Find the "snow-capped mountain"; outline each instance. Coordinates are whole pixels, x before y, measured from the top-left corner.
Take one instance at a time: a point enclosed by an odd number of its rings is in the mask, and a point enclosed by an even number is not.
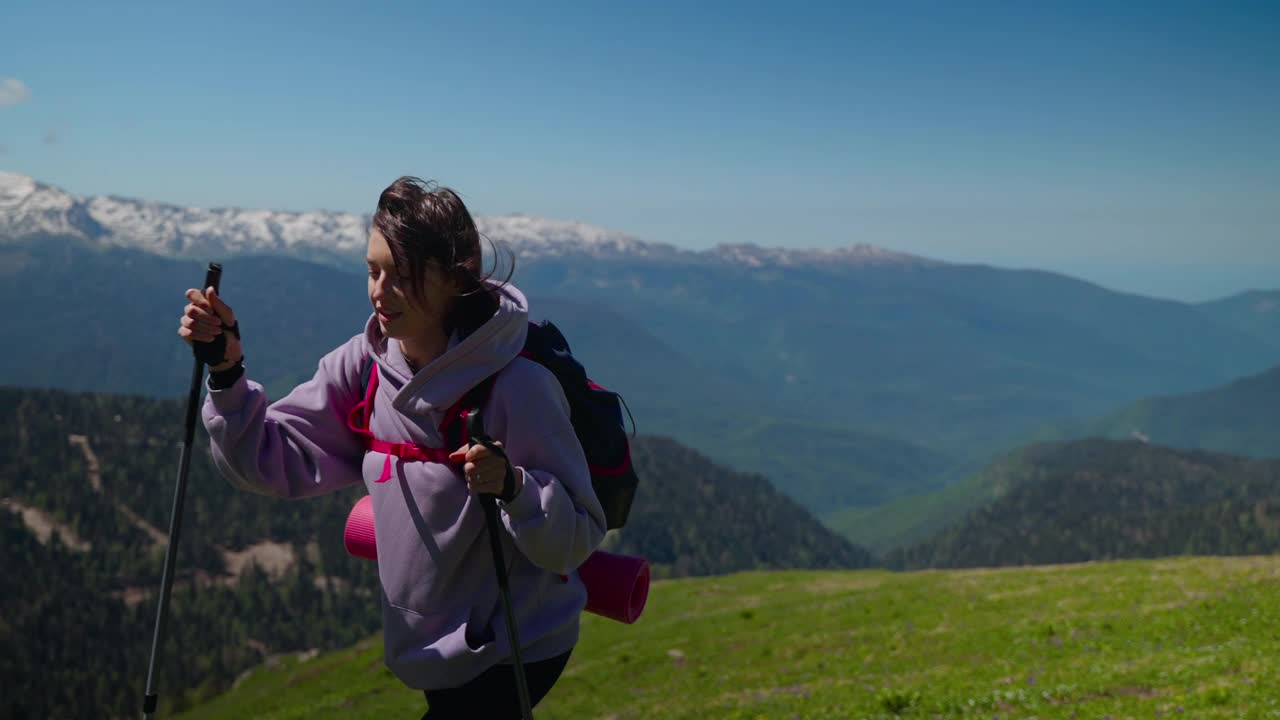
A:
[[[231,209],[197,209],[109,196],[82,198],[18,174],[0,172],[0,242],[18,241],[37,236],[69,236],[107,246],[131,247],[171,257],[210,257],[252,253],[303,254],[318,260],[347,260],[364,250],[366,219],[358,215],[323,211],[300,213]]]
[[[826,249],[790,249],[760,246],[752,244],[723,244],[717,246],[709,253],[722,260],[752,267],[771,267],[848,265],[855,264],[868,265],[879,264],[932,263],[936,262],[863,243],[850,246]]]
[[[273,254],[304,257],[313,261],[344,265],[363,256],[370,217],[366,214],[319,211],[297,212],[229,208],[199,209],[111,196],[79,197],[26,176],[0,171],[0,243],[20,241],[41,236],[69,236],[107,246],[131,247],[170,257],[210,258],[250,254]],[[643,241],[624,233],[586,224],[516,214],[476,218],[480,231],[495,242],[508,245],[521,261],[569,255],[728,263],[750,267],[823,266],[857,264],[918,264],[932,261],[863,244],[829,250],[794,250],[742,244],[723,245],[698,253],[666,244]]]

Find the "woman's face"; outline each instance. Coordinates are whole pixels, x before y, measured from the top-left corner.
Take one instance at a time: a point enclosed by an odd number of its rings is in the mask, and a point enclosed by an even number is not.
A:
[[[429,334],[443,333],[444,321],[457,290],[441,268],[434,263],[428,263],[422,298],[412,298],[410,278],[397,270],[389,245],[376,228],[371,231],[367,251],[369,297],[384,335],[400,339]]]

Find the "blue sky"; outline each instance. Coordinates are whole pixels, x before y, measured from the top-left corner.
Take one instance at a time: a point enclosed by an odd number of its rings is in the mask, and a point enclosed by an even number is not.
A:
[[[192,205],[369,211],[381,188],[401,173],[433,177],[460,190],[478,214],[522,212],[613,227],[646,238],[698,249],[726,242],[825,247],[864,242],[943,259],[1061,270],[1118,288],[1186,299],[1205,299],[1248,287],[1280,287],[1280,3],[1074,2],[699,3],[695,9],[680,3],[55,3],[8,0],[0,14],[0,166],[84,194],[109,193]]]

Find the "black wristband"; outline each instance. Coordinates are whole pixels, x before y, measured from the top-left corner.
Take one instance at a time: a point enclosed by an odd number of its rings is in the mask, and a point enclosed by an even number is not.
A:
[[[219,371],[210,371],[209,376],[210,386],[214,389],[219,390],[229,388],[243,375],[245,370],[242,357],[232,367]]]
[[[225,333],[232,333],[237,339],[241,338],[238,321],[233,325],[229,326],[224,323],[220,324],[223,332],[215,336],[211,341],[203,342],[196,342],[192,345],[195,356],[205,364],[211,366],[220,364],[226,360],[225,355],[227,341]]]

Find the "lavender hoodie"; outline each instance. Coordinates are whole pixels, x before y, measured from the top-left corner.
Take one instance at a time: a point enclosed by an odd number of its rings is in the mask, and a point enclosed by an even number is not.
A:
[[[455,466],[393,459],[391,479],[376,483],[388,456],[365,451],[362,439],[347,427],[348,411],[360,401],[362,359],[372,352],[381,374],[370,427],[378,439],[442,447],[437,429],[445,410],[482,379],[498,373],[484,416],[486,433],[503,442],[516,473],[523,473],[524,487],[510,503],[499,502],[505,555],[524,662],[532,662],[558,656],[575,646],[587,593],[575,571],[605,536],[605,516],[592,488],[585,456],[571,425],[567,400],[555,377],[543,366],[518,356],[527,335],[528,308],[523,294],[508,284],[494,317],[463,341],[454,336],[444,354],[414,375],[404,358],[399,341],[384,337],[374,316],[362,332],[322,358],[315,376],[272,404],[260,384],[242,377],[228,389],[209,389],[202,413],[215,463],[229,483],[247,491],[285,498],[309,497],[363,483],[373,498],[387,665],[408,687],[427,690],[457,687],[511,656],[483,511]]]

